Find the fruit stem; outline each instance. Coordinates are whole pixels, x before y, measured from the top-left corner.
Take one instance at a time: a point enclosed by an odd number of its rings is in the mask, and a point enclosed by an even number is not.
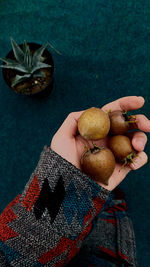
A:
[[[135,121],[127,121],[127,123],[135,123],[139,121],[137,120],[133,120]]]
[[[126,111],[122,113],[122,115],[125,119],[125,121],[128,121],[127,111]]]
[[[130,153],[126,158],[124,158],[123,162],[124,160],[124,162],[121,167],[119,171],[120,172],[122,168],[123,168],[127,165],[128,165],[132,162],[134,165],[134,160],[133,159],[138,155],[134,152]]]
[[[137,117],[134,115],[129,115],[128,118],[132,118],[135,119]]]
[[[127,164],[127,160],[124,160],[126,161],[122,164],[120,170],[119,168],[119,173]]]
[[[110,113],[111,111],[111,109],[108,109],[106,112],[106,114]]]
[[[85,151],[90,151],[90,148],[86,145],[83,147],[87,150]]]
[[[136,116],[134,115],[127,115],[127,111],[123,113],[122,114],[125,119],[125,121],[127,124],[129,123],[133,124],[131,123],[137,123],[138,121],[137,119],[136,121]],[[133,120],[132,121],[132,119],[133,119]]]
[[[104,148],[97,145],[92,142],[93,146],[93,147],[94,148],[90,149],[91,153],[96,153],[103,149]]]
[[[134,158],[138,155],[134,152],[131,153],[126,157],[128,161],[132,161],[133,159]]]
[[[100,146],[99,146],[95,144],[92,142],[92,143],[95,149],[96,148],[102,149],[104,147]]]

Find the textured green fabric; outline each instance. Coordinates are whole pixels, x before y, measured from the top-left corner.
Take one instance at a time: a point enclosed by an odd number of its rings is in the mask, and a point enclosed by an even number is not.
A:
[[[0,56],[4,57],[11,48],[9,36],[12,36],[19,44],[25,39],[31,42],[37,42],[42,44],[48,41],[61,52],[61,56],[51,50],[55,63],[55,77],[56,85],[51,95],[44,99],[36,99],[16,94],[7,87],[0,72],[0,176],[1,180],[0,187],[1,210],[22,190],[35,166],[44,144],[49,145],[52,137],[69,112],[85,109],[92,106],[99,107],[106,103],[126,95],[141,95],[145,97],[146,102],[144,106],[139,112],[144,113],[150,117],[149,103],[150,97],[150,6],[150,0],[115,0],[94,0],[80,0],[72,1],[50,0],[32,1],[22,0],[18,1],[12,0],[0,0]],[[150,164],[135,172],[130,173],[126,179],[122,182],[121,186],[125,193],[130,215],[132,219],[137,243],[137,254],[139,266],[148,266],[150,254],[150,233],[149,229],[150,205],[149,191],[150,185]],[[146,150],[149,155],[149,141]]]

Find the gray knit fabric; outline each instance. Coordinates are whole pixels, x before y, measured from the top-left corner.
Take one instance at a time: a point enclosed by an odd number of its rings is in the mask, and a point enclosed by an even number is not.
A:
[[[9,265],[8,264],[5,257],[4,253],[1,251],[0,252],[0,266],[3,267],[7,267],[11,266]]]
[[[0,248],[5,256],[7,263],[11,266],[53,266],[61,261],[64,267],[68,262],[77,252],[81,246],[84,239],[91,227],[91,223],[97,214],[99,207],[101,207],[99,211],[100,213],[103,209],[103,204],[110,200],[109,199],[110,191],[99,186],[86,175],[69,162],[50,149],[50,147],[45,146],[42,152],[38,163],[17,203],[12,205],[11,210],[14,218],[10,220],[7,224],[2,225],[4,229],[1,239],[2,240]],[[55,209],[51,206],[53,213],[43,205],[48,205],[51,203],[44,203],[44,191],[46,195],[48,187],[53,202],[53,196],[57,204],[57,199],[61,193],[61,189],[65,192],[57,214],[55,214]],[[12,236],[11,232],[9,237],[4,236],[6,225],[12,231],[14,236]],[[4,258],[0,257],[2,267],[3,266]],[[48,256],[50,260],[46,259],[45,256],[47,252],[49,252]],[[58,196],[56,193],[56,188],[58,188]],[[64,245],[66,245],[66,249],[62,250]],[[47,182],[47,188],[43,187]],[[53,254],[54,249],[56,249],[56,253]],[[98,200],[99,205],[95,204]],[[4,238],[6,239],[4,243]],[[60,251],[58,252],[58,247]]]

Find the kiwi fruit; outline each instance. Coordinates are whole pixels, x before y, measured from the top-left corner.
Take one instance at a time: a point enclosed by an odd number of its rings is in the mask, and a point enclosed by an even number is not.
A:
[[[108,113],[110,120],[110,134],[115,135],[120,135],[125,134],[128,130],[132,128],[132,124],[131,126],[132,123],[135,127],[136,119],[135,115],[127,115],[127,112],[123,112],[119,110],[115,110],[117,111],[108,112]]]
[[[109,139],[108,144],[109,147],[113,153],[115,157],[116,161],[117,161],[123,164],[123,166],[130,164],[131,162],[135,162],[133,160],[136,155],[136,151],[133,148],[131,143],[130,138],[124,135],[116,135],[114,136],[113,136]]]
[[[103,111],[102,109],[94,107],[93,107],[84,111],[79,118],[78,123],[78,130],[80,134],[84,139],[91,140],[96,140],[101,139],[106,137],[110,129],[110,120],[108,114]]]
[[[85,173],[91,178],[97,182],[101,182],[104,184],[108,185],[108,182],[109,178],[112,174],[115,168],[115,158],[112,152],[109,148],[104,147],[100,147],[96,145],[94,145],[94,147],[90,149],[88,146],[86,150],[83,154],[81,158],[81,164],[83,172]]]

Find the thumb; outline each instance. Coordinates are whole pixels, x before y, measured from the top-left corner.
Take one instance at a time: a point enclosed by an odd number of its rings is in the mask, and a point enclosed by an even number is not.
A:
[[[67,137],[72,137],[76,136],[78,127],[78,120],[81,115],[84,111],[85,110],[81,110],[83,111],[71,112],[64,121],[60,128],[59,129],[59,133],[61,133],[61,134],[66,136]]]

